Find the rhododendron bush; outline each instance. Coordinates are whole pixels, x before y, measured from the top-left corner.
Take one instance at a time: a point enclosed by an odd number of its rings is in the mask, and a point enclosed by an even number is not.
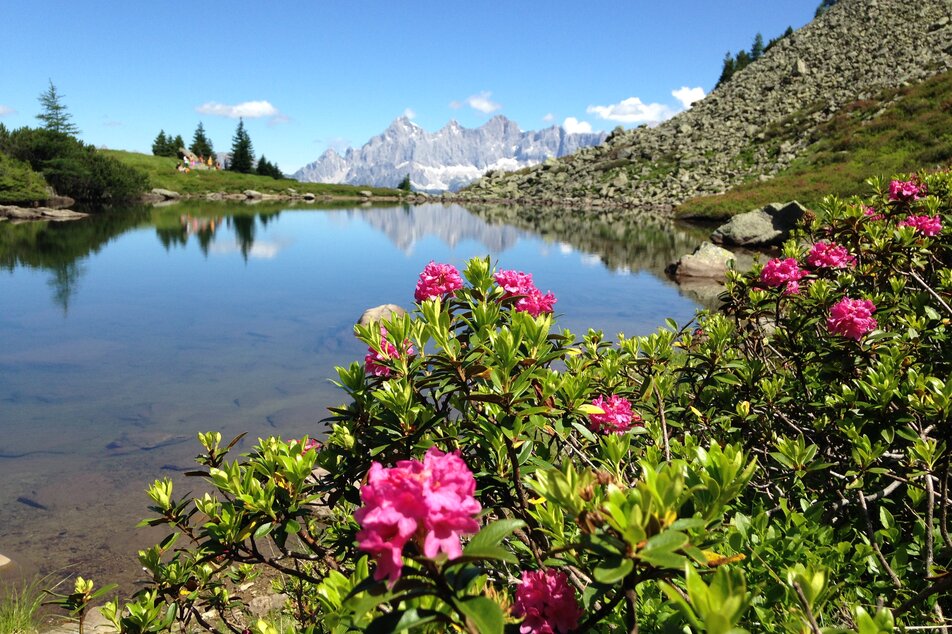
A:
[[[554,293],[539,291],[529,273],[497,268],[486,258],[462,266],[431,262],[406,293],[418,300],[414,314],[355,328],[368,350],[365,360],[337,370],[344,402],[331,410],[321,442],[267,438],[249,450],[214,433],[201,434],[200,476],[211,486],[201,497],[175,497],[170,479],[153,484],[151,525],[169,527],[170,538],[139,556],[153,582],[130,601],[107,604],[105,614],[123,631],[160,630],[174,622],[235,631],[391,632],[415,629],[434,632],[790,632],[871,634],[939,624],[952,616],[952,540],[949,536],[952,277],[948,230],[952,177],[943,173],[872,183],[874,194],[866,200],[828,199],[810,215],[779,256],[747,275],[731,274],[720,310],[639,338],[557,330]],[[263,566],[277,571],[276,585],[289,597],[282,613],[255,620],[244,612],[243,582]]]

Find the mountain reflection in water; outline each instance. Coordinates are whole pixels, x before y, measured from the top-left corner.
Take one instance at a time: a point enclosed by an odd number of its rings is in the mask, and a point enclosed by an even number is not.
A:
[[[593,223],[570,211],[432,205],[319,209],[289,206],[187,202],[163,207],[119,210],[68,223],[0,224],[0,513],[0,553],[14,559],[26,575],[45,574],[71,564],[85,576],[131,584],[137,575],[134,550],[164,536],[131,528],[147,513],[144,489],[154,477],[171,477],[182,495],[195,485],[183,477],[197,451],[196,432],[217,429],[226,439],[249,432],[239,451],[247,451],[257,437],[276,434],[288,438],[319,434],[328,407],[340,405],[344,395],[331,384],[335,368],[361,359],[366,351],[352,336],[354,321],[366,307],[391,302],[410,308],[417,275],[430,259],[462,266],[471,257],[489,255],[499,267],[531,271],[540,289],[556,293],[557,326],[583,332],[589,327],[635,335],[654,331],[667,316],[686,323],[697,307],[662,275],[667,262],[692,249],[698,237],[667,222],[613,218]]]

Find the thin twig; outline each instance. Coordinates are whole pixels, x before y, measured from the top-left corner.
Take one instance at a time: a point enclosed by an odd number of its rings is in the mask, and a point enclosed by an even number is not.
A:
[[[810,607],[802,588],[798,582],[794,580],[793,585],[803,608],[812,632],[815,634],[823,634]]]
[[[665,455],[666,461],[671,462],[671,456],[669,444],[669,438],[667,426],[663,399],[656,383],[652,382],[652,384],[658,403],[659,415],[661,423],[663,435]]]
[[[875,537],[875,530],[872,523],[868,509],[866,497],[863,492],[859,489],[858,496],[866,523],[870,543],[880,562],[884,567],[891,579],[893,584],[897,589],[902,587],[901,581],[888,563],[879,547]]]
[[[917,282],[920,287],[935,298],[944,309],[952,316],[952,307],[942,299],[942,297],[935,291],[914,271],[911,270],[907,272]]]

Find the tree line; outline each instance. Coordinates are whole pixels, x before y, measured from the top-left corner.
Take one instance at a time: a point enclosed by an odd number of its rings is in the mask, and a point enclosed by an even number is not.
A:
[[[256,162],[253,144],[243,123],[243,119],[239,119],[239,123],[236,129],[226,167],[229,171],[267,176],[281,180],[284,176],[277,164],[269,161],[262,155]],[[175,158],[183,158],[186,149],[193,155],[206,158],[215,156],[214,146],[206,133],[202,122],[199,122],[192,138],[192,142],[187,148],[181,135],[167,135],[162,128],[152,143],[152,153],[156,156],[165,156]]]
[[[0,200],[23,203],[45,201],[55,193],[81,201],[109,203],[135,199],[148,188],[148,179],[146,174],[100,152],[77,138],[79,131],[54,84],[50,80],[48,89],[39,96],[41,111],[36,117],[41,123],[41,128],[22,127],[11,131],[0,123],[0,163],[4,177],[0,179]]]

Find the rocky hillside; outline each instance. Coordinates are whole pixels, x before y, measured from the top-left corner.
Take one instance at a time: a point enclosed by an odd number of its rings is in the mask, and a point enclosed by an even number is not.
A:
[[[920,81],[952,67],[952,0],[842,0],[811,23],[777,43],[756,62],[749,65],[693,107],[655,128],[640,128],[614,133],[604,144],[512,174],[497,174],[479,180],[461,193],[462,198],[549,201],[591,207],[612,206],[668,208],[692,196],[719,193],[750,179],[768,179],[789,165],[807,147],[808,131],[831,119],[844,104],[874,96],[884,89]]]
[[[433,134],[428,132],[405,117],[398,118],[381,134],[374,137],[359,149],[349,148],[343,155],[329,149],[316,161],[296,172],[292,177],[305,182],[342,183],[383,187],[396,187],[409,173],[413,190],[428,192],[455,191],[491,170],[513,170],[539,163],[550,157],[564,156],[585,147],[600,144],[605,138],[604,133],[570,134],[557,125],[538,131],[521,131],[516,123],[500,115],[492,118],[476,129],[465,128],[454,120]]]

